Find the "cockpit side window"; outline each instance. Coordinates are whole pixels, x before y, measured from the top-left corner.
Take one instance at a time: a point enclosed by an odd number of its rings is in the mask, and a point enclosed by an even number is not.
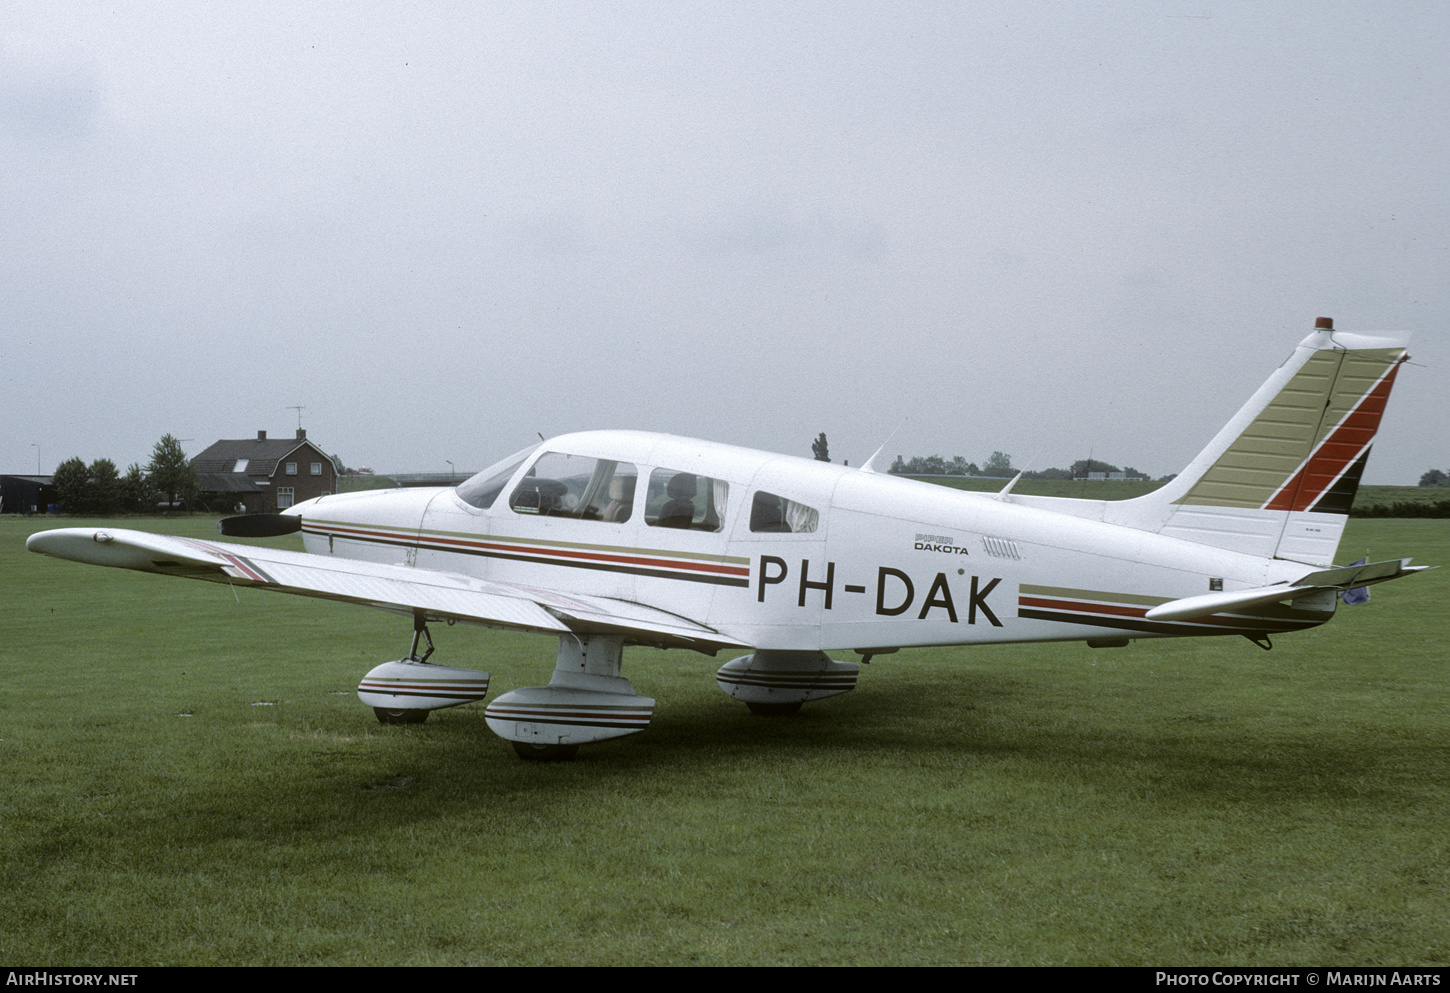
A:
[[[638,469],[633,464],[582,456],[549,452],[540,457],[512,493],[509,504],[516,513],[618,523],[630,520]]]
[[[473,476],[455,488],[458,497],[465,502],[480,509],[489,509],[499,494],[516,471],[534,450],[536,446],[532,446],[501,461]]]
[[[646,503],[645,520],[649,526],[717,532],[721,529],[728,496],[728,485],[725,481],[673,469],[659,468],[651,473]]]
[[[752,499],[750,530],[756,533],[814,533],[819,527],[819,514],[817,510],[804,504],[764,491],[757,491]]]

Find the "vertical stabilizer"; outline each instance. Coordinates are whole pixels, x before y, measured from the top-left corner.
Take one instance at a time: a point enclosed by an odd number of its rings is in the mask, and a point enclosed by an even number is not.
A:
[[[1333,331],[1331,319],[1319,318],[1315,330],[1178,477],[1153,494],[1105,507],[1105,519],[1205,544],[1323,566],[1331,564],[1399,366],[1406,360],[1407,335],[1368,336]]]

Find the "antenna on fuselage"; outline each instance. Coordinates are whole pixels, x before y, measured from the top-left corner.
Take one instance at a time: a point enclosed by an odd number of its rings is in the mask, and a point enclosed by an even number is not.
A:
[[[1005,500],[1017,483],[1040,455],[1045,445],[1040,447],[1036,453],[1029,460],[1025,467],[1018,472],[1004,487],[1001,491],[994,495],[994,499],[1000,501]]]
[[[875,474],[876,471],[873,466],[874,460],[882,453],[902,427],[910,418],[905,416],[886,440],[860,467],[860,471],[867,473]]]

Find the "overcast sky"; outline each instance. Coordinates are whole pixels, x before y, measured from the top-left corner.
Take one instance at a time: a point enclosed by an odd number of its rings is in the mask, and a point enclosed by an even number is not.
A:
[[[383,471],[477,469],[543,435],[607,426],[667,431],[810,457],[814,435],[827,432],[833,458],[858,464],[899,428],[886,454],[962,456],[981,463],[997,448],[1038,469],[1093,456],[1157,475],[1179,471],[1323,315],[1345,330],[1416,332],[1365,481],[1412,484],[1430,467],[1450,469],[1450,3],[1104,2],[530,3],[10,4],[0,16],[0,368],[4,389],[0,473],[47,471],[69,456],[143,462],[168,431],[193,455],[218,438],[291,435],[298,418],[325,451]]]

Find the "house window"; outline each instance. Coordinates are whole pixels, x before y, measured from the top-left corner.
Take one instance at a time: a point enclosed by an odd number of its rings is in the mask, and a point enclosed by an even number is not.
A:
[[[297,463],[293,462],[289,462],[285,464],[285,474],[290,476],[297,474]]]
[[[278,487],[276,494],[276,503],[279,510],[291,507],[294,503],[294,487]]]
[[[246,471],[249,463],[249,459],[243,458],[235,461],[233,472],[237,473],[241,473]]]
[[[310,471],[312,476],[320,476],[322,473],[322,464],[319,462],[311,463]]]

